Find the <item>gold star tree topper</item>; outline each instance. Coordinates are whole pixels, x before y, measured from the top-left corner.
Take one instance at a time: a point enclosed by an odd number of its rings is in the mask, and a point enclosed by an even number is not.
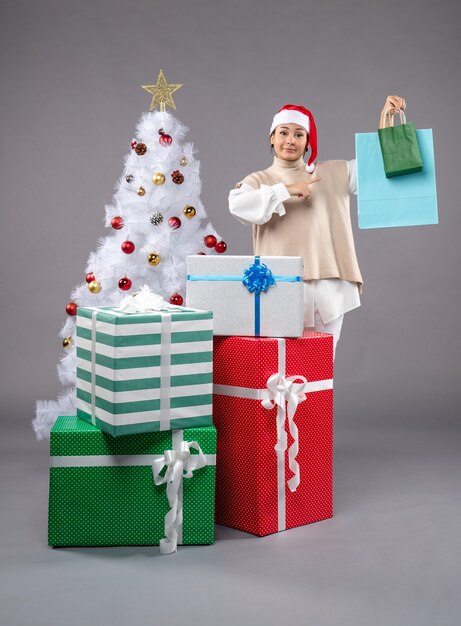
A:
[[[154,110],[158,105],[160,111],[166,111],[166,107],[168,106],[176,111],[176,106],[172,96],[172,94],[182,87],[184,84],[168,84],[166,78],[162,69],[161,68],[156,84],[152,85],[142,85],[142,88],[153,95],[149,111]]]

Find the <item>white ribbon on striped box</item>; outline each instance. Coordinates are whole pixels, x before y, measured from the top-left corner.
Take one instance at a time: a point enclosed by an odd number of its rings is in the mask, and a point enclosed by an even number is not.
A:
[[[204,454],[197,442],[188,442],[183,440],[184,434],[182,429],[172,431],[172,450],[166,450],[163,455],[154,454],[124,455],[104,455],[50,456],[50,467],[59,468],[86,467],[119,467],[152,466],[153,474],[153,479],[156,485],[166,484],[167,494],[170,509],[165,516],[165,538],[160,540],[160,553],[169,554],[177,551],[177,545],[182,544],[183,500],[183,478],[193,478],[193,472],[208,465],[216,465],[216,454]],[[163,477],[159,474],[166,465],[167,470]],[[191,454],[192,449],[196,450],[199,454]]]
[[[217,384],[213,384],[213,394],[259,400],[263,407],[269,410],[277,406],[277,441],[274,447],[277,458],[278,531],[286,530],[286,483],[292,492],[296,490],[301,480],[300,468],[296,458],[299,451],[299,432],[294,420],[297,406],[306,399],[306,394],[326,390],[333,389],[333,379],[308,382],[304,376],[294,376],[286,377],[286,342],[284,338],[275,338],[278,343],[278,372],[269,377],[265,388],[259,389]],[[288,439],[285,426],[287,421],[290,434],[293,438],[293,442],[288,451],[289,467],[294,474],[287,482],[285,478],[285,455],[288,445]]]

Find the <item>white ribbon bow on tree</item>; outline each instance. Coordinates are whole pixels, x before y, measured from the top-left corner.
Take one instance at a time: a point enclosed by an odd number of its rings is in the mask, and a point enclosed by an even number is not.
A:
[[[294,416],[299,403],[306,399],[307,384],[307,379],[302,376],[294,376],[286,377],[277,373],[270,376],[267,382],[267,390],[264,391],[261,403],[263,407],[269,410],[277,406],[277,442],[274,448],[277,454],[284,454],[288,446],[288,440],[285,425],[286,418],[288,418],[289,431],[294,441],[290,447],[288,452],[289,462],[289,468],[294,474],[287,482],[290,491],[294,492],[300,484],[300,470],[299,465],[296,459],[299,449],[299,438],[298,429],[294,421]],[[296,383],[299,379],[303,383]]]
[[[183,515],[183,504],[180,489],[183,478],[191,478],[194,471],[207,465],[206,458],[197,442],[189,442],[183,441],[179,450],[166,450],[163,456],[153,461],[153,477],[156,485],[167,484],[166,491],[170,509],[165,517],[165,538],[160,540],[160,552],[165,555],[177,551],[178,529],[182,527]],[[191,449],[195,449],[199,454],[191,454]],[[162,477],[161,473],[165,466],[167,470]]]

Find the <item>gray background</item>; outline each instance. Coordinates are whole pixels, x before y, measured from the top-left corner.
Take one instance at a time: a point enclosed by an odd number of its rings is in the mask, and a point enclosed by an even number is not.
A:
[[[460,5],[456,0],[388,1],[365,0],[213,2],[209,0],[129,1],[14,0],[2,2],[0,41],[2,59],[1,80],[1,302],[2,408],[1,423],[1,601],[5,624],[148,624],[172,614],[172,624],[199,618],[205,624],[270,624],[294,618],[314,625],[459,625],[459,412],[460,205],[459,199]],[[386,95],[395,92],[408,100],[408,116],[418,127],[434,129],[440,225],[358,232],[355,199],[351,203],[357,252],[365,282],[362,308],[346,316],[336,360],[336,516],[332,520],[263,539],[217,527],[217,543],[212,548],[185,548],[172,558],[154,559],[156,548],[48,550],[46,546],[47,443],[35,443],[30,427],[36,398],[53,399],[61,391],[54,369],[62,351],[57,336],[71,289],[81,282],[87,256],[105,230],[102,221],[137,122],[151,100],[139,85],[154,82],[161,67],[170,82],[185,83],[175,95],[178,118],[189,127],[202,164],[203,200],[211,220],[235,255],[251,252],[251,233],[227,213],[227,191],[244,175],[271,163],[266,133],[275,110],[288,101],[313,109],[319,129],[319,159],[354,157],[354,132],[375,130]]]

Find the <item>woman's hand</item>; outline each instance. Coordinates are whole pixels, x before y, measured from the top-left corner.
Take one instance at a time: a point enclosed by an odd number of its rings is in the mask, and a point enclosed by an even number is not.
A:
[[[310,181],[294,183],[292,184],[286,185],[286,187],[291,196],[296,197],[303,199],[310,199],[310,188],[309,190],[310,185],[321,180],[317,178]]]
[[[387,126],[393,126],[394,120],[394,114],[400,110],[405,110],[406,106],[406,101],[401,97],[397,95],[389,95],[386,99],[384,106],[381,112],[380,119],[379,128],[383,128]]]

